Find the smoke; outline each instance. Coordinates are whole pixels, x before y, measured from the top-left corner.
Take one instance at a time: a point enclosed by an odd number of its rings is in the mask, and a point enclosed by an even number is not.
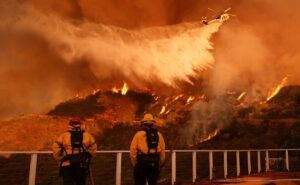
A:
[[[83,59],[88,61],[94,74],[100,79],[110,78],[113,73],[119,73],[133,81],[150,81],[154,79],[164,83],[170,86],[176,86],[175,80],[190,82],[188,77],[197,76],[196,72],[211,67],[214,62],[213,57],[209,50],[213,48],[209,40],[212,34],[218,31],[220,23],[216,23],[205,27],[201,27],[199,22],[182,24],[178,25],[152,28],[136,31],[131,31],[117,27],[109,26],[88,22],[83,22],[76,25],[68,21],[50,14],[46,15],[27,7],[25,14],[10,27],[13,29],[35,32],[44,36],[59,56],[69,63],[73,63]]]
[[[206,137],[216,129],[220,129],[231,121],[232,111],[232,107],[224,101],[217,101],[229,92],[247,92],[246,98],[244,103],[253,104],[253,102],[259,102],[266,101],[268,92],[281,82],[284,77],[288,77],[287,85],[300,85],[300,70],[299,66],[300,52],[299,48],[300,38],[298,33],[300,24],[299,20],[300,14],[296,7],[300,5],[299,1],[290,0],[283,3],[282,1],[260,0],[246,0],[241,2],[227,1],[227,3],[219,2],[226,7],[232,7],[232,13],[238,15],[229,20],[218,33],[214,39],[215,48],[213,52],[216,62],[213,69],[210,74],[206,79],[212,97],[217,97],[209,102],[198,102],[194,107],[188,127],[183,130],[183,140],[190,144],[194,144]],[[213,121],[206,118],[211,115],[211,111],[215,113],[216,119],[221,119],[218,121]],[[219,4],[213,9],[220,9]],[[228,110],[222,112],[222,107]]]
[[[216,58],[218,59],[218,63],[215,66],[211,79],[210,79],[214,94],[219,95],[225,94],[229,91],[245,91],[250,94],[254,93],[256,92],[251,90],[267,90],[270,86],[275,84],[270,83],[275,79],[274,69],[270,65],[269,59],[270,54],[268,49],[261,39],[251,31],[240,27],[236,29],[227,27],[222,32],[226,37],[221,36],[221,39],[224,39],[223,43],[227,43],[227,45],[222,47],[222,50],[216,50]],[[285,76],[279,76],[277,79],[279,80]]]
[[[214,32],[218,31],[221,23],[216,23],[203,27],[201,22],[184,23],[171,26],[157,27],[135,30],[130,30],[122,28],[84,20],[76,20],[61,16],[52,11],[42,12],[35,7],[27,3],[20,3],[14,2],[7,5],[1,4],[2,12],[0,25],[1,37],[4,41],[2,45],[3,49],[1,53],[1,77],[11,84],[1,92],[1,98],[10,100],[7,104],[3,104],[1,109],[5,110],[2,115],[10,115],[26,113],[37,113],[45,110],[73,94],[81,88],[86,88],[104,80],[109,80],[117,78],[133,82],[138,86],[148,83],[160,83],[177,88],[176,80],[191,83],[190,78],[198,75],[199,71],[209,68],[214,64],[214,59],[211,53],[212,45],[209,40]],[[84,76],[79,81],[89,80],[85,84],[78,82],[78,76]],[[24,96],[17,95],[21,91]]]
[[[283,3],[280,1],[272,1],[268,0],[260,1],[255,0],[253,1],[244,1],[237,4],[233,10],[237,17],[232,18],[230,22],[225,26],[221,30],[214,41],[217,43],[214,53],[216,64],[214,70],[211,75],[210,81],[210,85],[214,94],[218,95],[226,93],[228,91],[247,91],[248,101],[258,101],[265,100],[268,91],[280,83],[283,78],[287,76],[289,85],[300,85],[300,78],[299,74],[300,70],[298,62],[300,58],[298,45],[300,42],[300,38],[297,33],[300,25],[299,20],[300,14],[295,6],[300,5],[298,1],[290,0]]]
[[[207,102],[203,101],[199,101],[193,105],[193,109],[191,113],[191,119],[188,121],[187,126],[182,129],[181,134],[181,140],[184,144],[193,145],[198,144],[202,141],[205,141],[209,135],[214,132],[219,130],[225,126],[232,120],[233,110],[232,105],[226,99],[226,97],[219,97]]]

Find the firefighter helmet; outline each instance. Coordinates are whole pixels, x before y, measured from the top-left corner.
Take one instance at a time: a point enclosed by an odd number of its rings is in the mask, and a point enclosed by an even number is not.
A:
[[[156,122],[152,114],[148,113],[144,115],[144,117],[141,121],[141,123],[147,125],[151,125]]]

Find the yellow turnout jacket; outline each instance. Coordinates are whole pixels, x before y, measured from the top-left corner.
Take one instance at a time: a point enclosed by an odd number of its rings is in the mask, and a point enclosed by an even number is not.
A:
[[[53,144],[52,148],[53,150],[53,154],[54,158],[58,161],[61,161],[65,155],[66,156],[68,154],[72,154],[71,135],[71,133],[70,132],[66,132],[61,135],[58,138]],[[93,156],[95,156],[97,148],[97,143],[96,145],[95,140],[91,134],[85,131],[83,134],[83,138],[82,142],[83,148]],[[66,166],[70,165],[70,161],[66,161],[62,163],[62,166]],[[74,154],[78,153],[80,152],[78,148],[74,148],[73,153]]]
[[[131,143],[130,148],[130,155],[131,161],[133,166],[135,166],[137,162],[137,153],[146,154],[148,153],[148,147],[147,140],[146,131],[141,130],[136,133]],[[160,165],[162,165],[164,163],[165,159],[165,144],[164,139],[160,132],[158,132],[159,140],[158,142],[157,153],[159,153],[160,157]],[[150,153],[154,153],[156,152],[155,149],[150,149]]]

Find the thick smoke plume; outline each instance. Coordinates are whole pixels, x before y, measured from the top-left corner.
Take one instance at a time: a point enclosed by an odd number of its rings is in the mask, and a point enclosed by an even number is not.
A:
[[[156,80],[170,86],[175,86],[175,80],[184,81],[189,81],[189,77],[197,76],[196,72],[212,66],[214,62],[213,57],[209,50],[213,48],[209,40],[212,34],[216,32],[221,24],[217,23],[202,27],[200,26],[200,22],[182,24],[173,26],[165,27],[150,28],[137,31],[130,31],[122,28],[87,22],[75,24],[56,16],[49,14],[43,14],[26,6],[22,16],[17,20],[8,20],[5,25],[12,24],[9,28],[26,32],[32,32],[43,36],[58,55],[65,61],[69,63],[74,63],[80,60],[85,59],[90,65],[95,75],[101,79],[111,77],[113,73],[120,73],[128,79],[135,81],[139,79],[146,81]]]
[[[88,64],[93,76],[97,77],[99,81],[105,79],[110,80],[117,74],[122,77],[140,84],[144,82],[151,83],[157,82],[165,84],[168,86],[176,87],[176,81],[184,81],[192,83],[189,78],[197,75],[197,72],[210,67],[214,64],[214,59],[210,51],[212,47],[210,40],[212,34],[218,31],[221,24],[217,23],[202,27],[200,22],[180,24],[172,26],[156,27],[133,31],[121,28],[88,21],[81,21],[75,22],[67,18],[62,17],[52,12],[44,13],[30,5],[17,3],[12,5],[2,5],[7,7],[14,6],[15,13],[7,12],[11,16],[5,15],[1,22],[1,30],[6,34],[12,37],[17,37],[15,44],[13,39],[5,40],[4,50],[8,48],[9,44],[13,43],[17,50],[24,50],[25,54],[14,53],[17,56],[3,57],[1,59],[10,58],[3,62],[4,71],[1,75],[6,78],[8,69],[7,63],[20,60],[20,62],[30,62],[23,67],[29,68],[28,74],[33,68],[38,71],[42,68],[48,67],[36,63],[29,67],[33,63],[25,60],[29,56],[34,60],[43,63],[51,57],[51,61],[46,61],[46,64],[53,62],[57,64],[57,67],[72,65],[84,61]],[[35,112],[35,109],[42,110],[55,102],[62,99],[68,95],[71,91],[66,83],[66,79],[54,79],[60,77],[53,77],[53,69],[41,69],[47,73],[42,75],[42,79],[35,79],[37,84],[29,84],[41,86],[48,84],[44,89],[37,89],[34,93],[28,85],[30,99],[20,101],[20,95],[15,101],[21,105],[20,112],[25,105],[27,110]],[[24,81],[19,79],[17,82],[32,81],[32,73]],[[20,87],[12,80],[12,86]],[[43,47],[47,50],[42,52],[39,47]],[[11,52],[10,50],[2,54],[6,55]],[[55,57],[49,55],[47,52],[51,52]],[[30,101],[30,105],[23,103]],[[28,110],[28,106],[33,108]],[[18,66],[11,65],[14,68]],[[9,91],[14,88],[6,90]]]
[[[300,5],[299,1],[289,0],[284,2],[280,1],[269,1],[271,0],[255,1],[245,1],[235,4],[234,11],[237,15],[236,20],[232,19],[226,27],[220,31],[214,42],[218,43],[214,52],[216,59],[216,64],[210,80],[212,89],[215,94],[223,94],[227,91],[245,91],[249,100],[265,100],[268,91],[280,83],[284,77],[288,77],[288,84],[300,85],[300,80],[299,71],[300,73],[299,62],[300,57],[299,48],[300,38],[298,34],[300,24],[298,20],[300,16],[299,12],[295,6]]]

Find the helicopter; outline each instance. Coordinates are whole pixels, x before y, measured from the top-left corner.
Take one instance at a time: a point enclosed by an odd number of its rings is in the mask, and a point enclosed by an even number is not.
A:
[[[232,14],[227,13],[230,9],[231,11],[231,8],[227,8],[227,9],[220,13],[218,13],[214,10],[209,8],[207,8],[211,11],[217,14],[211,17],[213,18],[211,20],[207,20],[207,18],[206,17],[202,17],[202,23],[206,25],[216,22],[222,22],[226,21],[232,16],[237,16]]]

